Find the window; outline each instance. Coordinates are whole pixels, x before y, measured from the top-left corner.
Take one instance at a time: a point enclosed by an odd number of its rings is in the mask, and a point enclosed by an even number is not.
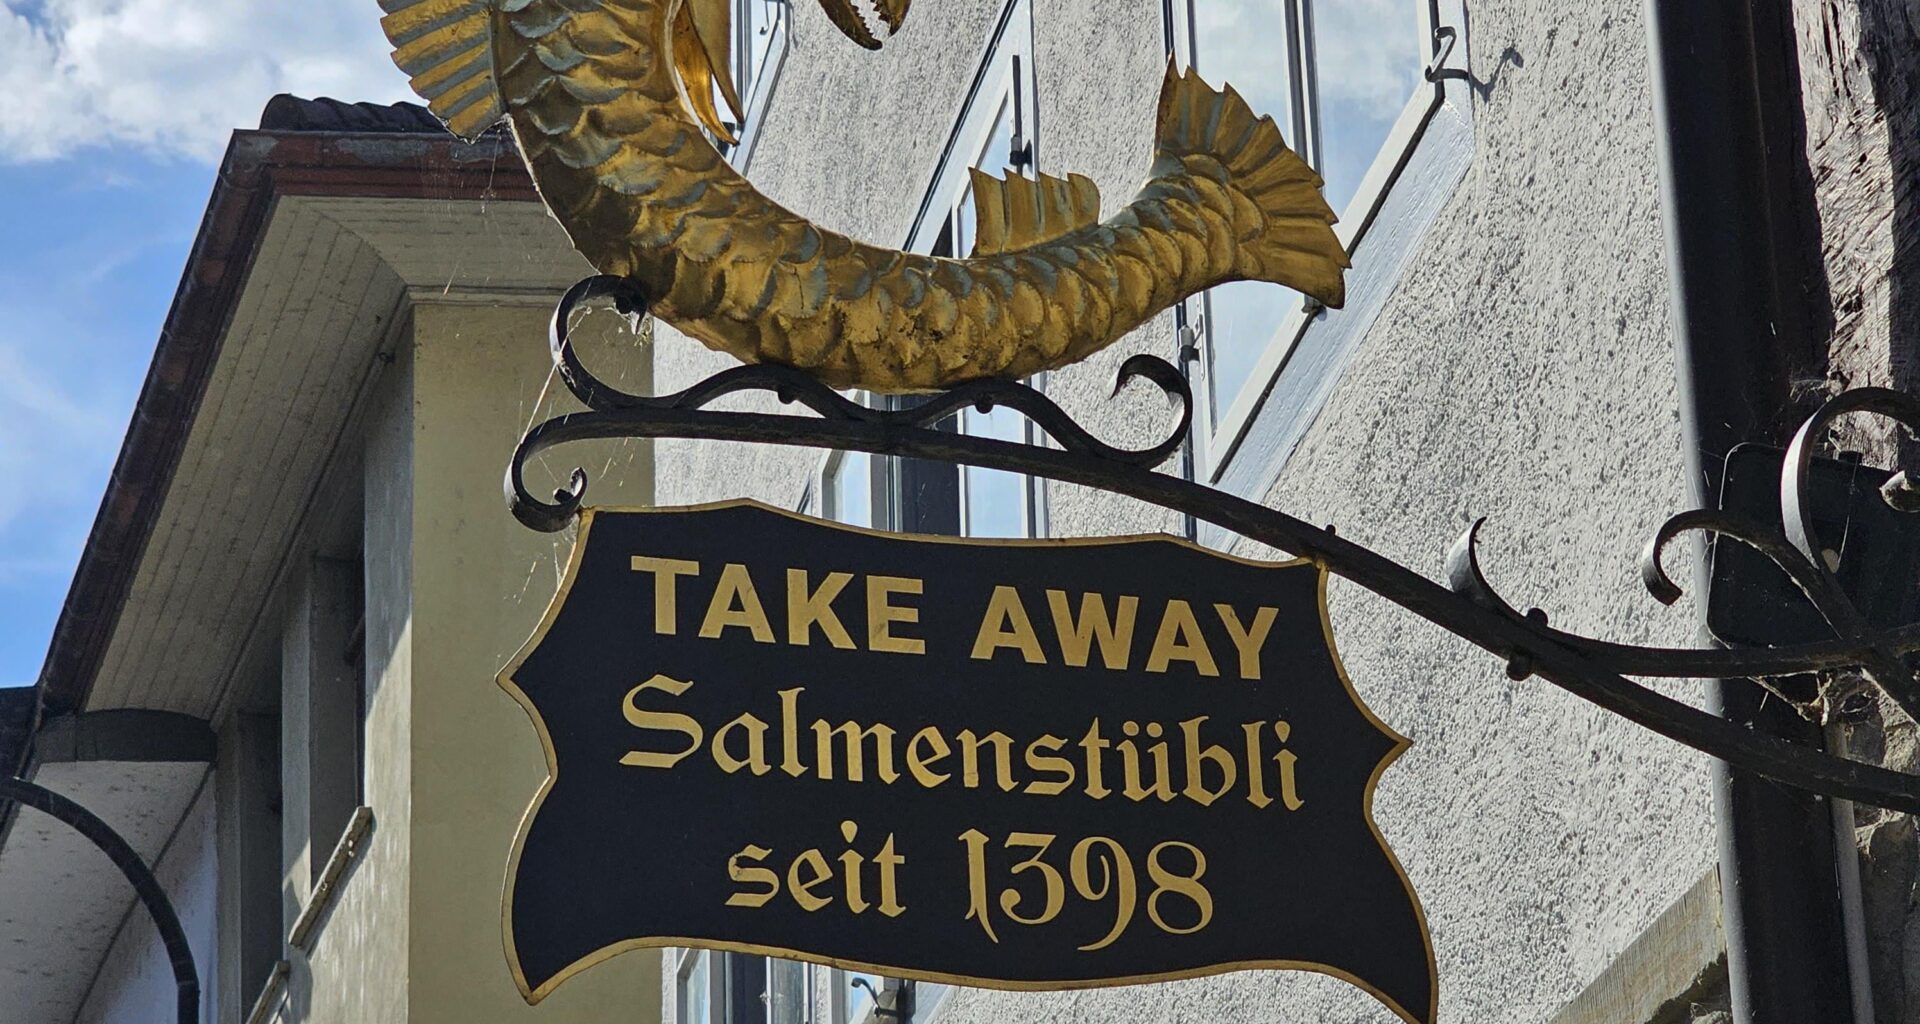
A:
[[[806,966],[801,964],[744,954],[694,949],[679,950],[675,992],[675,1024],[806,1024]]]
[[[963,258],[971,253],[978,232],[970,170],[976,168],[996,176],[1035,173],[1037,161],[1032,16],[1029,0],[1013,0],[1007,7],[923,206],[907,248],[937,256]],[[974,537],[1027,537],[1041,534],[1044,490],[1039,481],[999,471],[964,466],[960,475],[958,533]],[[969,435],[1027,442],[1037,441],[1032,425],[1019,413],[1003,408],[985,412],[970,408],[959,414],[955,428]]]
[[[835,452],[830,454],[822,475],[820,512],[825,518],[845,524],[869,528],[874,526],[872,456],[861,452]]]
[[[734,0],[733,22],[734,26],[733,56],[735,84],[742,103],[744,123],[735,130],[740,141],[727,154],[737,167],[743,167],[750,161],[754,144],[786,53],[791,0]]]
[[[676,986],[676,1024],[723,1024],[715,1018],[716,980],[712,962],[723,954],[703,950],[682,950]]]
[[[1326,198],[1341,220],[1337,231],[1353,251],[1425,127],[1444,99],[1444,90],[1427,80],[1426,70],[1436,57],[1437,0],[1168,0],[1169,44],[1216,87],[1231,82],[1258,112],[1272,114],[1295,149],[1326,178]],[[1195,338],[1200,344],[1201,407],[1210,442],[1202,462],[1217,470],[1298,338],[1315,322],[1344,314],[1317,309],[1298,293],[1267,284],[1243,283],[1215,289],[1199,302]]]

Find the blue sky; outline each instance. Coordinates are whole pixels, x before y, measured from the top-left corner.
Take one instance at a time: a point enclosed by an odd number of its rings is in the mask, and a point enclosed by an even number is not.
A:
[[[36,676],[208,198],[219,156],[233,127],[253,126],[268,97],[280,92],[388,102],[405,97],[405,81],[387,60],[372,0],[0,0],[0,136],[0,287],[0,476],[8,485],[0,490],[0,686],[31,684]]]

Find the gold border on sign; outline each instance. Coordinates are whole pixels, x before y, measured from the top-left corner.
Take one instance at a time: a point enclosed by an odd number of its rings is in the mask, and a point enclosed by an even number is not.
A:
[[[1409,876],[1373,817],[1375,789],[1386,771],[1413,743],[1373,713],[1355,689],[1335,641],[1328,607],[1328,568],[1307,558],[1265,561],[1219,552],[1187,539],[1165,534],[1141,534],[1101,538],[987,539],[897,533],[822,520],[748,498],[684,506],[587,508],[580,513],[580,525],[563,579],[535,631],[496,677],[497,684],[522,707],[537,733],[547,764],[547,775],[520,822],[512,842],[503,889],[502,917],[505,951],[516,987],[529,1006],[538,1004],[571,978],[620,954],[638,950],[685,947],[806,961],[858,972],[944,984],[1024,992],[1079,990],[1192,979],[1246,970],[1304,971],[1330,976],[1362,990],[1409,1024],[1436,1024],[1439,992],[1437,963],[1427,916]],[[558,776],[557,755],[543,717],[512,677],[542,643],[566,601],[577,578],[596,514],[679,514],[721,511],[740,508],[769,512],[812,525],[892,540],[949,545],[1001,547],[1072,547],[1170,543],[1213,557],[1261,569],[1317,568],[1317,596],[1324,639],[1339,681],[1363,718],[1395,744],[1370,775],[1363,796],[1363,817],[1412,904],[1426,956],[1434,1012],[1423,1020],[1365,980],[1339,967],[1311,961],[1273,960],[1240,961],[1145,975],[1057,981],[1027,981],[981,978],[865,962],[758,944],[663,936],[627,940],[605,946],[576,960],[537,988],[528,985],[515,944],[512,923],[513,896],[525,837]]]

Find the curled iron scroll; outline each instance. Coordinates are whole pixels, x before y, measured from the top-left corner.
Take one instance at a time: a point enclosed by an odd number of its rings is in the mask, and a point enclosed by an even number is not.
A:
[[[1920,814],[1920,778],[1766,735],[1678,701],[1627,677],[1758,678],[1861,667],[1912,715],[1916,685],[1902,658],[1920,648],[1920,622],[1882,631],[1866,624],[1820,557],[1803,499],[1812,448],[1833,418],[1864,410],[1920,425],[1920,403],[1891,392],[1853,392],[1830,401],[1797,436],[1783,474],[1788,524],[1781,530],[1716,512],[1685,512],[1666,522],[1646,547],[1641,574],[1653,597],[1671,603],[1680,593],[1659,560],[1679,536],[1702,530],[1760,550],[1793,579],[1835,630],[1834,641],[1766,649],[1680,649],[1612,643],[1553,628],[1538,609],[1523,613],[1501,598],[1479,567],[1477,523],[1452,546],[1445,585],[1300,518],[1156,469],[1184,444],[1193,422],[1193,398],[1181,373],[1161,359],[1136,355],[1121,368],[1117,388],[1143,377],[1179,404],[1179,422],[1170,437],[1145,450],[1120,449],[1097,440],[1041,392],[1010,381],[977,381],[934,395],[923,406],[899,411],[871,409],[834,392],[794,368],[762,364],[729,369],[677,394],[651,398],[618,391],[592,375],[572,351],[566,324],[580,303],[602,297],[637,312],[645,299],[606,280],[591,279],[572,290],[557,312],[551,341],[557,368],[588,411],[560,416],[536,426],[523,438],[507,470],[507,498],[514,515],[531,528],[552,532],[566,528],[583,504],[587,475],[578,469],[550,503],[534,498],[523,482],[527,460],[561,444],[585,439],[677,437],[840,449],[951,462],[1093,487],[1190,515],[1260,543],[1308,559],[1505,660],[1514,679],[1538,676],[1637,724],[1753,773],[1813,792]],[[934,429],[934,424],[961,408],[1015,408],[1050,435],[1053,446],[974,437]],[[805,405],[815,416],[707,409],[716,398],[745,391],[769,393],[784,403]]]
[[[573,441],[646,436],[634,432],[670,413],[697,413],[724,396],[746,392],[771,393],[781,404],[801,404],[825,421],[861,426],[879,432],[913,430],[935,433],[935,425],[964,409],[1010,408],[1022,414],[1049,437],[1059,450],[1116,465],[1150,468],[1163,463],[1183,444],[1194,420],[1194,401],[1189,385],[1177,368],[1161,358],[1139,354],[1123,362],[1113,392],[1116,396],[1137,379],[1157,386],[1178,408],[1179,421],[1169,437],[1145,449],[1124,449],[1099,440],[1039,390],[1018,382],[985,378],[928,396],[924,402],[904,409],[879,409],[857,403],[795,368],[776,364],[745,365],[726,370],[675,394],[655,397],[625,392],[594,375],[577,353],[571,335],[574,316],[586,303],[609,299],[621,313],[637,314],[647,307],[646,297],[628,279],[600,276],[578,282],[560,301],[549,328],[550,351],[560,378],[588,411],[560,416],[536,426],[523,437],[508,467],[506,489],[510,510],[527,527],[551,533],[565,528],[582,507],[589,479],[583,468],[573,469],[568,486],[555,492],[552,502],[537,499],[525,485],[526,462],[550,448]]]

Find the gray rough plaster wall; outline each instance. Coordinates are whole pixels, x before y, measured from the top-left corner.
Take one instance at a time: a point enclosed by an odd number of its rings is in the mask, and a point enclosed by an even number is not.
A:
[[[1642,3],[1618,0],[1569,7],[1489,0],[1468,3],[1475,152],[1467,177],[1269,499],[1437,576],[1446,547],[1474,515],[1489,515],[1487,569],[1518,605],[1544,605],[1560,625],[1626,641],[1690,642],[1692,610],[1660,608],[1639,591],[1633,558],[1659,521],[1684,505]],[[1552,1016],[1713,864],[1705,761],[1540,683],[1509,684],[1495,660],[1351,587],[1335,585],[1332,610],[1343,653],[1366,700],[1417,744],[1384,778],[1375,811],[1419,887],[1435,932],[1446,1022],[1539,1022]],[[809,4],[796,5],[798,31],[751,175],[768,192],[820,221],[879,242],[903,240],[977,59],[997,0],[918,3],[905,33],[878,56],[847,48]],[[1157,0],[1034,0],[1042,169],[1090,174],[1114,209],[1143,178],[1164,57]],[[940,1024],[1000,1021],[1390,1021],[1392,1016],[1341,982],[1312,975],[1251,973],[1134,989],[1040,995],[962,992],[946,1005]],[[658,453],[663,502],[756,493],[792,505],[813,457],[666,443]],[[1049,393],[1111,441],[1141,442],[1167,421],[1155,398],[1110,403],[1105,395],[1123,353],[1174,351],[1170,317],[1100,357],[1051,377]],[[1048,502],[1056,536],[1124,533],[1175,526],[1165,515],[1110,496],[1053,487]],[[678,387],[726,362],[664,339],[657,352],[662,386]]]
[[[772,198],[827,227],[876,244],[903,246],[1002,7],[1000,0],[945,0],[915,6],[911,27],[873,54],[842,37],[814,4],[795,4],[790,33],[791,49],[780,72],[748,174]],[[660,503],[668,505],[752,496],[782,507],[796,507],[820,456],[811,450],[665,440],[655,448]],[[656,382],[663,392],[678,390],[735,363],[661,324],[656,347]],[[774,409],[771,401],[738,398],[716,407]]]
[[[1920,3],[1915,0],[1814,0],[1793,5],[1806,125],[1806,158],[1812,181],[1827,277],[1825,307],[1813,311],[1833,328],[1825,367],[1810,368],[1808,386],[1832,392],[1856,386],[1889,386],[1920,393]],[[1920,847],[1911,817],[1861,808],[1858,813],[1863,889],[1876,1015],[1885,1024],[1920,1023]],[[1920,739],[1913,722],[1882,700],[1862,720],[1842,724],[1851,755],[1911,771],[1920,768]],[[1856,417],[1837,435],[1844,447],[1864,452],[1873,465],[1920,469],[1920,448],[1893,437],[1885,422]]]

